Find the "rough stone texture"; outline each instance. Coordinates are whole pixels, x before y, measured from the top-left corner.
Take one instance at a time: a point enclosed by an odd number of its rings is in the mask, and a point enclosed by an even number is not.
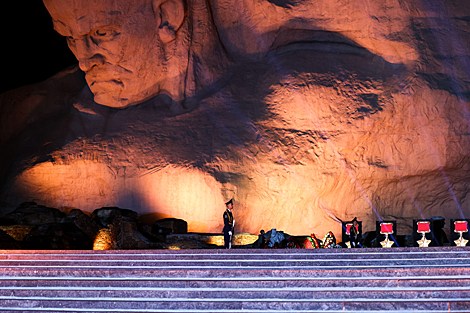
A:
[[[96,236],[100,229],[99,225],[87,215],[80,210],[76,209],[72,209],[68,214],[62,221],[64,223],[71,223],[78,227],[82,231],[92,240],[94,240]]]
[[[5,232],[10,236],[17,241],[21,241],[25,239],[25,237],[29,234],[31,230],[34,226],[28,225],[3,225],[5,226],[0,226],[0,230],[1,230]]]
[[[112,229],[108,228],[103,228],[98,231],[98,232],[93,243],[93,250],[113,250],[115,247],[115,238],[114,238]]]
[[[467,312],[470,303],[467,278],[470,273],[470,247],[440,247],[434,248],[355,249],[302,250],[200,250],[196,252],[159,250],[135,251],[111,251],[105,252],[77,251],[0,251],[2,279],[2,304],[13,312],[33,310],[38,313],[71,311],[106,312],[120,311],[131,312],[166,312],[170,310],[178,312],[226,312],[230,309],[235,312],[386,312]]]
[[[170,232],[158,231],[157,229],[156,233],[154,227],[144,223],[137,223],[138,231],[152,242],[161,242],[165,241],[166,235]],[[159,230],[163,230],[160,227]]]
[[[44,224],[35,226],[25,238],[22,242],[22,246],[26,249],[45,250],[53,249],[54,250],[91,250],[93,246],[93,240],[91,239],[74,224],[70,223],[55,223],[51,224]]]
[[[212,246],[202,241],[197,240],[193,238],[176,239],[172,238],[173,239],[165,242],[158,246],[164,249],[174,250],[187,249],[205,249],[216,248],[216,246]]]
[[[20,249],[21,247],[20,243],[17,241],[12,237],[5,231],[0,229],[0,249]]]
[[[207,234],[190,233],[186,234],[171,234],[166,237],[166,244],[170,246],[176,242],[187,242],[191,241],[202,242],[208,245],[208,247],[218,246],[219,248],[224,246],[224,239],[223,235],[215,234]],[[257,241],[258,236],[247,233],[236,233],[233,238],[232,243],[235,246],[247,246],[251,245]]]
[[[34,202],[24,202],[17,208],[12,212],[1,218],[0,224],[5,225],[14,225],[18,224],[31,225],[39,225],[53,223],[57,223],[61,221],[61,220],[67,215],[59,210],[59,209],[47,207],[42,205],[38,205]]]
[[[152,227],[155,229],[164,228],[169,229],[171,230],[170,234],[183,234],[187,233],[188,225],[186,221],[180,219],[170,218],[165,218],[167,219],[162,219],[155,222]]]
[[[153,245],[152,241],[145,237],[138,229],[138,213],[134,211],[126,209],[122,209],[115,207],[106,207],[95,210],[91,215],[92,218],[103,226],[111,230],[110,235],[112,243],[114,249],[138,249],[151,248]]]
[[[140,232],[138,230],[137,224],[135,221],[128,218],[123,218],[118,225],[116,239],[117,240],[116,245],[116,249],[147,249],[153,247],[153,243]]]
[[[131,208],[139,213],[184,219],[190,232],[221,232],[224,201],[234,197],[236,231],[257,234],[260,229],[276,228],[293,235],[328,232],[341,233],[339,220],[350,220],[356,216],[363,221],[363,232],[374,230],[377,219],[399,219],[398,233],[408,234],[412,219],[439,216],[449,219],[469,215],[470,140],[469,111],[470,4],[464,1],[402,0],[355,1],[219,0],[190,0],[186,17],[178,29],[179,14],[175,14],[156,34],[155,47],[138,41],[149,36],[148,29],[160,29],[153,18],[144,21],[141,17],[150,12],[148,7],[133,15],[117,0],[111,10],[129,18],[130,23],[137,21],[142,33],[124,29],[118,43],[107,46],[114,56],[125,50],[141,57],[143,63],[173,85],[159,84],[153,92],[142,91],[143,99],[129,102],[108,98],[113,92],[125,85],[115,67],[138,63],[135,58],[117,61],[103,51],[91,53],[102,44],[94,37],[86,51],[81,49],[84,38],[69,36],[83,72],[77,68],[65,70],[45,82],[11,91],[0,96],[0,141],[1,213],[10,213],[20,202],[35,200],[52,207],[74,207],[89,212],[104,205]],[[47,7],[56,19],[64,19],[72,7],[87,2],[47,0]],[[162,48],[166,69],[154,57],[146,58],[147,50]],[[91,59],[108,64],[95,77],[87,65]],[[143,81],[161,80],[153,74],[143,75],[137,70],[135,74]],[[149,100],[122,110],[113,109],[142,101]],[[93,36],[105,35],[100,28]],[[96,83],[101,78],[112,82]]]
[[[122,218],[128,218],[131,220],[137,221],[138,217],[138,213],[134,211],[127,209],[123,209],[116,207],[104,207],[93,211],[90,217],[99,224],[105,227],[112,225],[117,226]]]
[[[0,226],[0,230],[4,239],[0,238],[4,245],[13,249],[23,248],[28,249],[92,249],[99,250],[122,249],[139,249],[160,247],[155,243],[166,239],[164,235],[151,234],[152,226],[137,222],[138,214],[134,211],[112,207],[105,207],[94,211],[90,217],[78,209],[71,209],[67,216],[59,210],[29,203],[22,205],[12,213],[8,214],[3,220],[7,223],[23,223],[16,225],[6,225]],[[15,244],[11,246],[9,236]],[[56,218],[50,218],[55,214]]]

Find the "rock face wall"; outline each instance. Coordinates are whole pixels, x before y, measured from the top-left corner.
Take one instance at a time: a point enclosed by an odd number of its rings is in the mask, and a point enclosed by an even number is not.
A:
[[[0,96],[1,182],[1,213],[8,213],[25,201],[34,201],[50,207],[71,207],[90,212],[100,207],[113,206],[135,210],[150,219],[172,217],[187,220],[189,232],[221,232],[224,201],[234,197],[236,230],[257,234],[261,228],[282,230],[293,235],[315,233],[322,235],[330,230],[340,234],[340,220],[362,219],[364,231],[375,229],[377,219],[398,219],[398,233],[411,233],[411,219],[440,215],[448,219],[469,216],[470,152],[469,134],[470,4],[460,1],[423,0],[325,1],[258,0],[252,1],[214,0],[199,7],[209,10],[211,27],[217,33],[214,53],[200,48],[188,62],[191,81],[184,86],[192,90],[191,105],[175,111],[176,98],[163,93],[149,101],[119,110],[96,104],[81,70],[74,68],[63,71],[45,82],[11,91]],[[196,24],[192,51],[196,51],[206,24]],[[187,18],[202,21],[194,10]],[[217,68],[209,67],[215,59],[221,62]]]

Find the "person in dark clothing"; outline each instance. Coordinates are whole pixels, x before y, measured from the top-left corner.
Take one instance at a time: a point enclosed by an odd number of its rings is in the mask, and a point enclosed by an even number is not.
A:
[[[226,203],[226,209],[223,215],[224,223],[223,234],[224,232],[224,246],[226,249],[230,249],[232,244],[233,243],[231,243],[234,232],[235,219],[234,221],[232,210],[233,208],[233,199],[232,199]]]
[[[350,228],[350,240],[351,248],[359,248],[361,247],[360,243],[361,235],[358,228],[358,222],[356,217],[355,217],[352,222],[353,224]]]
[[[265,237],[265,232],[262,228],[262,230],[260,230],[260,234],[258,236],[258,240],[253,244],[253,248],[264,249],[267,244],[267,239]]]

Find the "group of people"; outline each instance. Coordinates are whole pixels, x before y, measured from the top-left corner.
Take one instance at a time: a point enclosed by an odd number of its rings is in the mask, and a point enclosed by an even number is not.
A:
[[[286,247],[289,248],[305,248],[309,249],[314,248],[327,248],[336,247],[336,239],[333,233],[330,230],[321,241],[313,234],[304,241],[299,243],[294,240],[287,240]],[[224,249],[231,249],[232,245],[232,240],[234,233],[235,220],[233,214],[233,199],[232,199],[225,203],[226,208],[223,214],[224,225],[223,229],[224,239]],[[350,230],[349,236],[351,248],[360,248],[361,246],[360,241],[361,235],[359,231],[357,218],[354,218]],[[277,241],[273,240],[273,234],[269,235],[269,240],[267,240],[264,230],[261,229],[258,248],[271,247],[276,247]],[[280,234],[283,232],[276,232],[276,230],[272,230],[276,234]]]

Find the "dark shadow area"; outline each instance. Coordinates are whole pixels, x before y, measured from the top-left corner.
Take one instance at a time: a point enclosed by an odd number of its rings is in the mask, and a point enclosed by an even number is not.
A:
[[[168,164],[192,166],[213,173],[206,165],[215,158],[230,159],[240,157],[229,152],[234,146],[244,154],[254,153],[248,149],[258,146],[261,151],[283,133],[292,130],[264,127],[263,132],[267,137],[260,137],[259,123],[279,118],[264,100],[272,91],[273,86],[286,84],[290,77],[306,77],[305,85],[323,86],[341,92],[345,89],[354,89],[356,84],[387,86],[382,94],[367,93],[359,94],[355,103],[339,103],[337,107],[338,113],[354,119],[360,119],[384,110],[382,97],[386,97],[388,92],[397,88],[396,78],[404,73],[405,67],[399,64],[392,64],[336,34],[321,34],[322,41],[315,37],[309,41],[306,35],[314,33],[302,31],[301,35],[292,33],[292,39],[302,38],[302,41],[289,42],[284,38],[276,43],[277,48],[267,54],[248,55],[238,61],[220,78],[186,101],[194,104],[182,114],[176,114],[166,105],[172,101],[163,96],[130,108],[119,110],[88,103],[86,98],[91,96],[87,87],[71,94],[64,90],[48,90],[38,108],[48,106],[51,101],[56,104],[57,109],[31,122],[20,132],[12,136],[0,149],[2,182],[2,189],[8,186],[16,175],[36,164],[49,161],[59,164],[67,164],[77,159],[98,161],[108,164],[118,173],[125,171],[127,177],[141,175],[146,171],[158,170]],[[322,130],[312,129],[319,139],[323,138]],[[84,75],[80,71],[69,75]],[[225,180],[216,175],[219,182]],[[123,162],[127,164],[126,168],[121,167]],[[76,106],[81,100],[85,104]]]
[[[411,24],[411,29],[417,41],[426,43],[426,45],[416,45],[420,56],[419,64],[420,64],[417,76],[425,81],[432,89],[445,91],[460,98],[468,101],[470,92],[468,80],[470,68],[470,60],[469,56],[463,53],[467,48],[468,34],[454,25],[452,19],[449,19],[447,25],[438,24],[439,22],[432,19],[419,19],[414,19]],[[462,17],[461,20],[468,22],[468,17]]]
[[[300,0],[269,0],[267,1],[275,5],[280,7],[287,8],[294,6],[298,3],[302,1]]]
[[[0,94],[12,89],[31,84],[37,83],[47,79],[62,70],[74,64],[78,63],[71,51],[67,47],[66,40],[53,30],[52,19],[41,1],[33,1],[26,3],[14,1],[2,10],[0,22],[0,26],[2,30],[2,48],[1,52],[2,60],[2,82],[0,85]]]

